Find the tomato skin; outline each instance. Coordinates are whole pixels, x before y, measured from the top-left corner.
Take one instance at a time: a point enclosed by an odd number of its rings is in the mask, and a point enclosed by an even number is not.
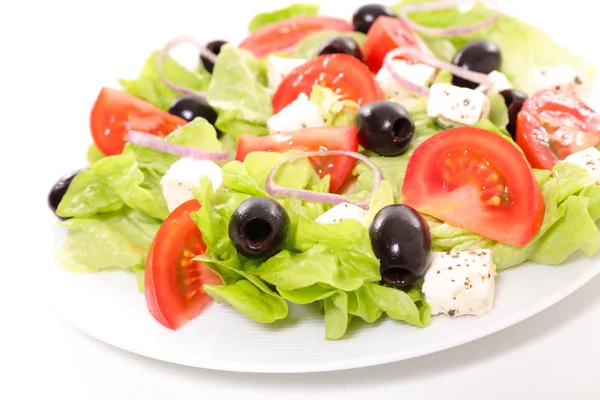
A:
[[[199,315],[202,311],[212,300],[202,289],[202,284],[221,284],[221,279],[202,263],[191,259],[196,256],[204,253],[206,249],[199,229],[191,218],[190,213],[198,210],[200,206],[197,200],[190,200],[174,210],[160,227],[153,241],[148,254],[145,273],[145,296],[148,309],[157,321],[167,328],[176,330],[188,321]]]
[[[365,62],[373,73],[377,73],[382,67],[384,58],[389,51],[399,47],[404,47],[415,46],[427,53],[431,53],[431,51],[410,26],[400,19],[391,17],[381,16],[374,23],[368,31],[366,40],[364,46],[364,52]]]
[[[402,190],[403,202],[419,211],[445,221],[454,226],[472,231],[485,237],[504,243],[520,246],[527,244],[539,231],[544,216],[545,206],[540,188],[526,160],[514,145],[495,133],[473,127],[462,127],[447,130],[433,136],[422,143],[414,152],[409,161]]]
[[[275,93],[272,101],[274,113],[277,113],[286,106],[297,99],[298,95],[302,93],[310,95],[313,85],[319,85],[327,87],[339,94],[345,99],[350,99],[361,105],[374,101],[383,100],[383,94],[373,75],[363,63],[354,57],[347,54],[329,54],[320,56],[309,61],[292,71],[282,82]]]
[[[165,136],[188,122],[181,118],[163,111],[150,103],[135,97],[127,93],[104,87],[100,92],[91,112],[90,119],[90,125],[93,139],[98,148],[107,156],[121,153],[125,145],[124,138],[130,130],[137,130],[161,136]]]
[[[597,113],[576,97],[553,90],[546,90],[535,93],[527,99],[518,115],[516,135],[517,143],[522,148],[533,168],[551,170],[554,165],[569,155],[600,143],[600,114]],[[561,130],[561,136],[553,135],[552,128]]]
[[[250,135],[243,135],[239,138],[236,159],[242,162],[249,153],[257,151],[269,151],[282,153],[292,150],[310,151],[323,150],[344,150],[356,152],[358,148],[358,136],[355,126],[340,126],[336,127],[327,127],[302,129],[294,132],[287,132],[277,135],[272,135],[259,137]],[[352,157],[334,155],[336,156],[312,157],[311,162],[322,178],[327,174],[331,174],[330,192],[335,193],[340,189],[351,172],[355,161]]]
[[[291,54],[299,42],[307,36],[313,33],[324,30],[347,31],[352,31],[353,27],[348,21],[337,18],[321,16],[299,16],[265,26],[254,32],[241,43],[240,47],[250,51],[259,59],[270,54],[277,53],[282,53]]]

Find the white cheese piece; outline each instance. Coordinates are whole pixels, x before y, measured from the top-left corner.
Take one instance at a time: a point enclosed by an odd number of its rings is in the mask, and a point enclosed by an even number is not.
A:
[[[388,69],[384,66],[379,71],[376,76],[376,80],[383,92],[386,99],[397,102],[408,108],[414,100],[420,96],[399,83],[392,75]],[[419,63],[411,63],[404,60],[392,60],[392,67],[395,72],[415,84],[428,87],[436,76],[436,69],[425,64]]]
[[[433,316],[442,313],[452,316],[471,315],[482,315],[492,310],[494,301],[496,272],[490,250],[457,252],[453,251],[445,252],[433,252],[432,257],[432,265],[426,274],[422,288],[426,300],[430,305]]]
[[[488,74],[490,80],[488,85],[481,85],[476,88],[476,90],[481,91],[501,92],[501,91],[513,88],[513,86],[508,79],[504,74],[498,71],[493,71]]]
[[[533,80],[534,90],[537,91],[552,89],[575,96],[580,97],[584,94],[585,83],[582,74],[569,64],[565,63],[552,67],[540,68],[535,70]]]
[[[488,97],[482,92],[466,88],[454,86],[443,83],[437,83],[431,86],[427,108],[427,112],[429,116],[437,118],[441,123],[448,126],[475,125],[483,118],[487,118],[490,110],[490,103]]]
[[[212,161],[199,160],[188,158],[181,158],[172,165],[161,180],[161,184],[163,192],[169,211],[171,212],[180,205],[189,200],[193,199],[194,197],[191,191],[193,187],[197,186],[201,177],[205,176],[209,178],[212,184],[214,190],[221,186],[222,180],[221,168]]]
[[[282,132],[286,132],[295,131],[304,128],[308,128],[324,126],[325,122],[321,116],[320,111],[318,106],[312,102],[306,94],[301,93],[296,100],[268,119],[267,126],[270,134],[276,134]]]
[[[317,216],[316,222],[323,223],[337,223],[347,219],[355,219],[365,225],[366,210],[352,204],[346,203],[342,203],[335,206],[329,210],[318,217]]]
[[[296,68],[304,64],[307,60],[303,59],[279,57],[274,55],[269,55],[267,63],[267,75],[269,88],[274,91],[278,88],[282,81]]]
[[[600,151],[593,147],[591,147],[586,149],[572,154],[566,157],[563,161],[564,162],[575,164],[584,168],[588,170],[593,178],[600,184]]]

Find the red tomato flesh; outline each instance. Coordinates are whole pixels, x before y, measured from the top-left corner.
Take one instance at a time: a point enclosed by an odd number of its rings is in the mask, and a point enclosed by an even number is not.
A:
[[[147,259],[145,274],[145,296],[148,308],[150,312],[158,322],[168,328],[176,330],[188,321],[199,315],[212,299],[202,288],[202,284],[221,284],[220,278],[199,261],[193,261],[192,258],[205,252],[206,248],[199,229],[191,218],[190,213],[198,210],[200,206],[197,200],[190,200],[176,208],[167,218],[158,231],[151,246]]]
[[[363,63],[354,57],[347,54],[332,54],[320,56],[307,62],[294,70],[285,78],[279,86],[272,100],[274,114],[277,113],[286,106],[297,99],[298,95],[302,93],[310,95],[313,85],[319,85],[329,88],[346,99],[352,100],[361,105],[374,101],[383,100],[383,94],[372,73]]]
[[[358,140],[356,128],[352,126],[340,126],[336,127],[326,127],[302,129],[298,131],[260,137],[249,135],[243,135],[239,138],[236,159],[242,162],[249,153],[257,151],[267,151],[283,153],[292,150],[308,151],[327,150],[344,150],[356,152],[358,148]],[[330,192],[334,193],[338,191],[350,174],[355,161],[352,157],[334,155],[336,156],[310,157],[311,162],[321,177],[331,175]]]
[[[497,134],[478,128],[462,127],[447,130],[429,138],[416,149],[409,161],[402,190],[403,201],[419,211],[437,218],[457,227],[472,231],[483,236],[500,242],[521,246],[526,244],[539,232],[545,211],[545,206],[540,188],[525,159],[515,146]]]
[[[403,47],[415,46],[427,53],[431,53],[431,51],[412,28],[402,20],[397,18],[381,16],[377,19],[368,31],[366,40],[364,46],[364,51],[365,61],[372,72],[377,73],[382,67],[384,58],[388,52],[396,48]]]
[[[240,47],[250,51],[259,59],[270,54],[277,53],[292,53],[298,43],[307,36],[313,33],[324,30],[347,31],[353,31],[353,26],[347,21],[342,19],[322,16],[302,16],[292,18],[265,26],[254,32],[241,43]]]
[[[584,149],[598,145],[600,141],[600,115],[593,110],[576,97],[553,90],[546,90],[534,94],[525,101],[517,119],[517,128],[516,135],[518,144],[522,148],[533,168],[544,169],[552,169],[554,165],[569,155]]]
[[[91,130],[94,141],[98,148],[106,155],[113,155],[121,153],[125,145],[124,138],[130,130],[137,130],[161,136],[166,136],[177,128],[186,124],[186,120],[163,111],[150,103],[126,93],[105,87],[101,89],[100,93],[92,109],[90,120]]]

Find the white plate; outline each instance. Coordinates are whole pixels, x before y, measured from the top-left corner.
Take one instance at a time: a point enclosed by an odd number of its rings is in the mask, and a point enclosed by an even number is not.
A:
[[[578,254],[562,266],[554,267],[529,264],[502,272],[497,281],[496,305],[492,313],[479,318],[459,318],[435,317],[430,327],[421,329],[387,319],[372,325],[353,322],[345,339],[337,341],[325,341],[322,315],[310,307],[293,307],[286,321],[266,326],[255,323],[229,307],[213,304],[198,318],[176,332],[166,329],[153,320],[147,311],[144,298],[136,289],[134,276],[117,272],[88,275],[73,274],[61,271],[53,264],[40,262],[40,281],[47,290],[45,297],[68,322],[97,339],[138,354],[183,365],[230,371],[288,373],[349,369],[408,359],[456,346],[496,332],[536,314],[572,293],[600,272],[600,253],[590,259]],[[258,10],[255,2],[248,13],[240,12],[235,16],[225,11],[232,2],[211,4],[211,13],[227,15],[229,24],[244,27],[250,14]],[[541,2],[535,1],[520,4],[516,14],[536,17],[535,23],[543,22],[534,11]],[[346,2],[347,11],[337,2],[325,2],[324,12],[344,11],[347,16],[359,1]],[[81,162],[85,148],[69,148],[64,157],[75,166]],[[64,233],[56,225],[56,220],[48,218],[48,236],[53,237],[56,245]],[[204,37],[214,37],[215,23],[203,30],[195,25],[194,32],[200,30]],[[55,246],[44,246],[43,260],[50,260]],[[144,59],[128,59],[129,71],[135,70],[131,65],[139,65]],[[51,172],[56,177],[56,166],[43,173],[46,179]],[[563,40],[569,43],[570,38],[555,28]],[[159,20],[161,11],[155,10],[149,13]],[[559,10],[544,18],[559,17]],[[270,1],[264,7],[272,7],[279,2]],[[55,164],[64,168],[66,159]],[[584,48],[573,41],[578,52]],[[86,112],[87,104],[76,109]],[[172,33],[175,27],[172,22],[168,31]],[[163,41],[148,45],[156,47],[164,42]],[[545,23],[543,28],[552,28],[552,24]],[[80,130],[71,134],[80,137]],[[83,98],[92,98],[88,92]],[[80,138],[73,143],[82,143]]]

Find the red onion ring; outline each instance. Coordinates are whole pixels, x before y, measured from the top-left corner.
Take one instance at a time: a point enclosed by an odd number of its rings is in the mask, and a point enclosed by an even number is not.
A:
[[[408,18],[409,13],[433,11],[438,10],[453,8],[459,5],[477,2],[481,0],[439,0],[441,1],[407,4],[401,7],[399,14],[401,19],[411,26],[414,30],[425,34],[439,36],[456,36],[467,35],[476,32],[489,26],[500,16],[500,12],[497,8],[497,2],[494,0],[483,0],[484,3],[488,3],[492,5],[496,8],[490,17],[466,26],[450,28],[435,28],[424,26],[413,21]]]
[[[217,59],[217,55],[201,44],[196,40],[190,36],[179,36],[168,42],[159,52],[156,59],[156,66],[159,77],[164,84],[172,90],[182,94],[189,94],[204,97],[204,92],[195,90],[178,85],[165,78],[163,66],[164,62],[171,50],[183,44],[192,44],[199,50],[200,54],[208,59],[212,62],[215,63]]]
[[[223,151],[221,152],[214,152],[177,144],[168,142],[161,137],[147,133],[138,131],[129,131],[125,138],[127,142],[159,151],[182,157],[191,158],[199,160],[205,160],[220,161],[228,159],[228,153]]]
[[[434,56],[423,52],[415,47],[410,47],[396,48],[387,53],[384,59],[384,66],[389,72],[395,80],[408,89],[421,95],[425,96],[429,96],[429,88],[415,83],[403,77],[394,70],[392,62],[396,57],[411,60],[415,60],[421,63],[434,67],[439,70],[448,70],[454,75],[479,84],[489,85],[489,75],[468,70],[451,63],[446,62],[438,59]]]
[[[270,195],[278,197],[286,197],[315,202],[336,205],[343,203],[351,203],[364,209],[368,209],[369,204],[374,194],[378,189],[383,178],[381,171],[378,166],[367,157],[359,153],[350,151],[340,150],[325,150],[323,151],[316,151],[304,152],[290,156],[279,163],[271,170],[266,180],[265,189]],[[364,162],[371,167],[375,174],[374,180],[375,182],[374,188],[367,198],[359,202],[353,202],[345,196],[339,194],[315,192],[302,189],[292,189],[283,187],[276,184],[274,180],[275,175],[279,168],[285,164],[302,158],[318,156],[328,156],[330,155],[342,155],[349,156]]]

